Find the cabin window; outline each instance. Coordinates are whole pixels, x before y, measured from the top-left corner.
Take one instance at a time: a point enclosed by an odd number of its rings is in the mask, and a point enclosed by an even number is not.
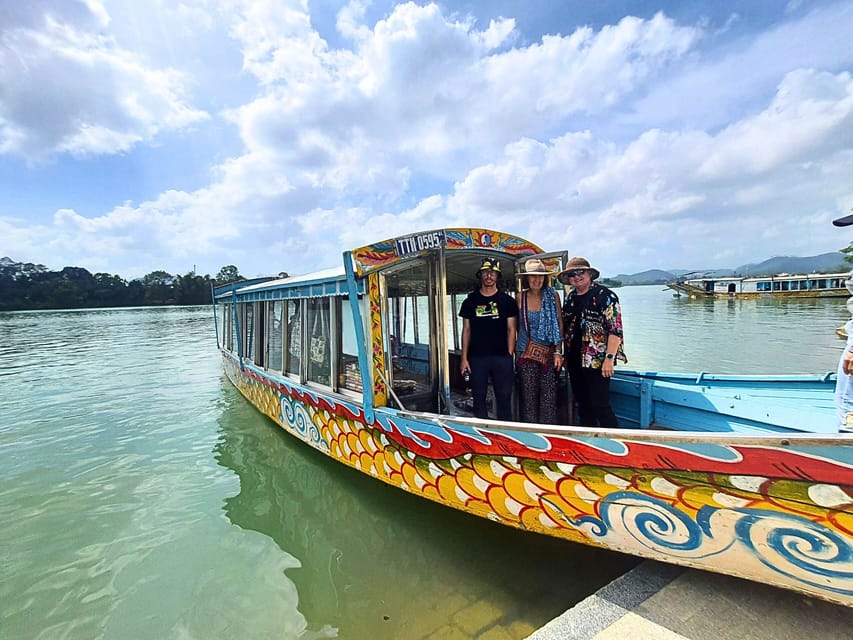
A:
[[[788,291],[790,282],[788,281],[783,281],[779,284],[781,284],[781,290],[784,291]]]
[[[221,305],[219,314],[217,314],[219,322],[219,336],[222,348],[230,351],[233,350],[233,336],[234,332],[231,311],[231,304],[226,302]]]
[[[266,351],[267,347],[266,338],[266,320],[265,303],[257,302],[250,305],[253,309],[254,324],[255,324],[254,332],[255,340],[254,353],[251,359],[256,365],[262,368],[266,366]]]
[[[244,303],[240,305],[242,313],[241,316],[242,320],[243,344],[243,356],[253,361],[254,357],[255,342],[254,339],[255,334],[254,317],[254,306],[250,303]]]
[[[302,305],[300,300],[288,300],[285,304],[285,317],[287,318],[285,336],[286,343],[284,352],[285,364],[285,372],[292,375],[301,376],[302,331]]]
[[[330,300],[326,298],[313,298],[308,301],[306,324],[307,341],[305,345],[307,349],[307,380],[324,385],[331,386],[331,352],[332,348],[331,339]]]
[[[396,394],[408,408],[418,407],[424,410],[428,405],[420,406],[410,398],[403,398],[413,394],[432,394],[431,320],[433,311],[428,294],[429,266],[420,261],[416,261],[386,276],[387,306],[385,316],[387,320],[388,342],[386,347],[391,366],[391,383]],[[429,403],[435,399],[430,395]]]
[[[229,314],[231,315],[230,328],[230,338],[233,352],[237,353],[240,343],[239,333],[243,325],[239,319],[240,315],[241,306],[229,302]]]
[[[771,291],[771,283],[768,281],[761,281],[756,283],[756,290],[760,292],[767,292]]]
[[[448,316],[447,319],[447,326],[452,328],[452,334],[449,338],[450,346],[450,351],[457,351],[461,353],[461,339],[463,327],[463,319],[459,315],[462,303],[464,302],[465,296],[454,294],[450,294],[447,307]]]
[[[338,387],[360,393],[362,392],[362,381],[358,358],[358,342],[356,338],[355,326],[353,321],[349,298],[336,299],[336,310],[340,319],[340,345],[337,370],[338,374]]]
[[[825,279],[819,279],[817,282],[817,287],[820,289],[826,289],[827,287],[827,280]]]
[[[278,372],[282,372],[283,351],[284,301],[275,301],[268,303],[267,338],[266,342],[268,346],[267,355],[268,369]]]

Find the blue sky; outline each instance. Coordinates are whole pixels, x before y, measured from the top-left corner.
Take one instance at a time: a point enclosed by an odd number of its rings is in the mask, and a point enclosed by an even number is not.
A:
[[[484,227],[516,233],[548,249],[588,257],[606,276],[650,269],[732,267],[778,255],[813,255],[845,247],[852,234],[829,223],[853,207],[853,0],[835,2],[512,0],[408,2],[253,0],[0,0],[0,255],[57,269],[72,265],[133,278],[157,269],[215,274],[222,265],[236,264],[244,276],[305,272],[339,264],[341,251],[412,231],[459,226]]]

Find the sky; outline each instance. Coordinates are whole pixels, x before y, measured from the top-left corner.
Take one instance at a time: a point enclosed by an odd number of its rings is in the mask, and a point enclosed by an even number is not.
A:
[[[0,0],[0,256],[60,269],[70,265],[135,279],[155,270],[215,275],[224,265],[236,265],[242,275],[299,274],[339,265],[343,251],[398,235],[437,228],[480,227],[517,234],[547,249],[585,257],[606,276],[655,269],[729,268],[779,255],[810,256],[848,246],[853,228],[836,229],[830,221],[853,210],[853,1],[695,0],[472,0],[429,3],[349,0]]]

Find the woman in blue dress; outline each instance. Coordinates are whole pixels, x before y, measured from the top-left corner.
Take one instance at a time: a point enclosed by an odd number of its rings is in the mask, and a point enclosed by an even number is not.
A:
[[[522,421],[530,423],[557,424],[557,377],[562,366],[562,321],[559,295],[549,281],[552,275],[541,260],[533,258],[526,261],[517,276],[522,278],[522,289],[517,298],[519,308],[518,329],[518,338],[516,342],[516,368],[519,385],[520,417]]]

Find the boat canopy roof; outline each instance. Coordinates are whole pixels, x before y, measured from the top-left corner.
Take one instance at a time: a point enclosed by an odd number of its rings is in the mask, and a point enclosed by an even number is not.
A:
[[[375,271],[392,270],[399,264],[432,254],[442,254],[448,293],[469,291],[473,288],[476,273],[484,256],[497,257],[501,264],[504,281],[514,278],[516,260],[544,253],[540,247],[515,235],[485,229],[469,228],[450,228],[426,231],[388,239],[344,252],[342,266],[284,278],[264,278],[227,284],[215,289],[214,298],[218,300],[230,299],[235,296],[242,301],[247,301],[349,295],[346,266],[351,267],[358,295],[363,294],[366,276]],[[553,259],[545,258],[545,263],[556,272],[559,268],[560,258],[564,252],[559,252]],[[412,281],[412,287],[422,288],[424,283]],[[406,288],[406,282],[397,282],[398,287]]]
[[[233,283],[216,288],[214,292],[214,298],[218,300],[229,299],[235,295],[241,301],[256,301],[295,298],[325,297],[338,295],[344,296],[348,294],[344,266],[325,269],[311,273],[282,278],[258,279]],[[357,287],[358,294],[364,293],[363,284]]]

